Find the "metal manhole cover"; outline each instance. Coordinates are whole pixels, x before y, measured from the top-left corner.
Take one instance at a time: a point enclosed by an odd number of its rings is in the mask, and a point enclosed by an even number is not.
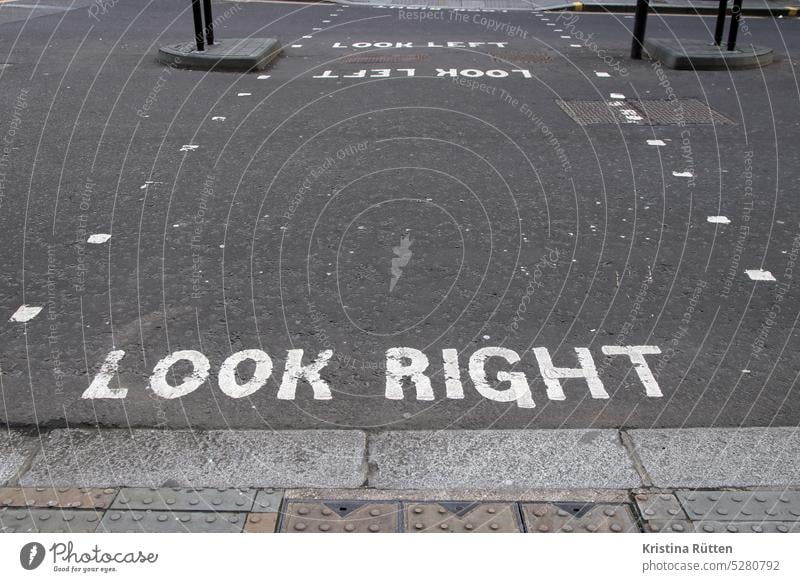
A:
[[[399,531],[400,504],[395,502],[380,502],[349,500],[316,502],[294,501],[286,502],[282,511],[280,531],[295,533],[382,533]]]
[[[684,99],[682,100],[617,100],[601,101],[579,100],[556,100],[557,105],[577,123],[583,126],[601,124],[669,125],[707,125],[734,124],[731,120],[711,108],[697,99]]]
[[[527,531],[533,533],[613,533],[636,532],[640,531],[633,518],[631,511],[626,505],[616,504],[570,503],[522,503],[521,507]]]
[[[393,63],[414,63],[419,62],[428,57],[424,54],[377,54],[361,55],[357,54],[343,57],[341,62],[347,64],[370,64]]]
[[[539,52],[502,51],[489,51],[492,61],[497,62],[508,62],[516,64],[530,64],[547,63],[551,62],[551,58],[547,53]]]
[[[430,502],[426,503],[404,503],[405,530],[409,532],[432,533],[499,533],[520,532],[520,526],[518,521],[516,504],[510,503],[451,502]]]

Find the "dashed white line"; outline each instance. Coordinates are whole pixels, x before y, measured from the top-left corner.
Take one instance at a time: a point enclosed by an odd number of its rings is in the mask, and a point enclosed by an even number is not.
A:
[[[9,321],[20,322],[25,322],[29,321],[38,315],[42,310],[42,306],[37,306],[21,305],[10,318]]]
[[[198,149],[200,145],[189,144],[186,144],[182,145],[179,151],[183,152],[194,151]]]
[[[269,79],[270,77],[270,75],[260,75],[256,78],[260,80],[266,79]]]
[[[759,269],[752,269],[745,271],[748,276],[751,280],[758,281],[776,281],[775,277],[771,273],[770,271]]]
[[[620,93],[610,93],[610,98],[612,99],[619,100],[623,100],[625,99],[625,95]]]
[[[718,215],[720,216],[708,216],[707,218],[707,222],[711,223],[720,224],[730,224],[731,221],[725,216]]]
[[[611,76],[609,73],[600,71],[595,71],[595,75],[598,77],[603,78],[607,78]]]
[[[225,121],[227,117],[223,116],[212,116],[211,120],[214,121]]]
[[[248,92],[241,92],[236,95],[239,97],[251,96],[252,94]]]
[[[98,234],[93,234],[88,237],[87,242],[91,244],[102,244],[106,242],[110,239],[111,235],[103,233],[96,233]]]
[[[665,146],[666,144],[663,140],[657,139],[648,139],[647,141],[647,145],[654,146],[659,146],[657,147]]]
[[[681,172],[677,171],[673,171],[672,174],[674,177],[689,178],[693,177],[693,173],[690,171],[685,171]]]

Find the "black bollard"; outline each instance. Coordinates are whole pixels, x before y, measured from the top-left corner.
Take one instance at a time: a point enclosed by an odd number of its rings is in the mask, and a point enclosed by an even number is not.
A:
[[[731,12],[731,23],[729,29],[729,34],[727,46],[727,51],[734,51],[735,49],[737,36],[739,27],[739,23],[741,14],[742,0],[734,0]]]
[[[720,0],[717,16],[714,38],[715,45],[720,46],[722,42],[722,39],[724,31],[725,18],[727,9],[727,0]]]
[[[204,51],[204,38],[202,20],[202,16],[200,4],[200,0],[192,0],[192,6],[194,25],[196,45],[198,51]]]
[[[205,27],[206,37],[206,41],[208,45],[213,45],[214,43],[213,21],[211,5],[211,0],[203,0],[204,8],[204,14],[206,26]]]
[[[637,60],[641,60],[646,27],[646,23],[649,9],[649,0],[637,0],[635,12],[635,16],[632,45],[631,50],[631,58]]]

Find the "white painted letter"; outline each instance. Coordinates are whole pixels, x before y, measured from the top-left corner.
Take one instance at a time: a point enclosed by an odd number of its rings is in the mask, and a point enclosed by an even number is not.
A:
[[[424,373],[429,364],[428,358],[419,350],[411,348],[398,347],[388,349],[386,353],[386,382],[385,395],[386,399],[400,400],[404,399],[403,388],[403,378],[409,378],[416,388],[416,400],[434,400],[434,395],[430,380]],[[402,363],[403,359],[411,361],[407,366]]]
[[[128,388],[110,388],[108,385],[110,381],[118,371],[118,364],[125,354],[125,350],[114,350],[109,352],[98,373],[95,377],[90,385],[81,396],[85,399],[119,399],[127,397]]]
[[[454,399],[463,399],[464,395],[463,386],[460,377],[460,372],[458,358],[458,351],[455,349],[442,349],[443,356],[444,372],[447,398]]]
[[[534,408],[535,406],[526,377],[523,372],[514,372],[498,371],[497,380],[501,382],[510,381],[510,388],[505,390],[498,390],[491,387],[488,383],[485,368],[485,361],[491,357],[499,357],[505,359],[508,364],[517,364],[520,360],[518,354],[512,350],[499,347],[487,347],[477,350],[469,359],[469,373],[477,391],[486,398],[499,402],[509,402],[516,401],[519,408]]]
[[[645,387],[647,397],[662,397],[663,395],[657,382],[644,357],[647,354],[660,354],[662,350],[657,346],[618,346],[611,345],[607,346],[602,346],[601,350],[606,355],[628,355],[640,380]]]
[[[255,392],[264,386],[272,372],[273,364],[268,354],[262,350],[250,349],[237,352],[229,356],[223,363],[220,369],[218,379],[219,387],[224,393],[233,398],[242,398]],[[236,370],[239,364],[248,359],[254,361],[256,365],[252,377],[245,384],[239,384],[236,379]]]
[[[205,382],[209,374],[210,364],[208,359],[200,352],[193,350],[180,350],[161,359],[156,365],[150,380],[149,388],[164,398],[171,399],[181,397],[192,392]],[[173,365],[182,359],[191,362],[194,370],[177,386],[171,386],[166,380],[166,374]]]
[[[592,356],[587,348],[574,348],[577,355],[580,367],[576,368],[558,368],[554,367],[547,348],[534,348],[534,353],[539,365],[541,373],[547,388],[548,397],[552,400],[566,400],[559,378],[585,378],[589,388],[591,396],[596,399],[608,399],[609,395],[605,390],[597,372]]]
[[[294,400],[298,379],[303,378],[311,385],[315,400],[331,400],[332,396],[329,385],[320,377],[319,371],[327,365],[333,353],[333,350],[324,350],[319,353],[316,360],[306,366],[302,366],[303,349],[288,350],[284,375],[277,395],[277,399]]]

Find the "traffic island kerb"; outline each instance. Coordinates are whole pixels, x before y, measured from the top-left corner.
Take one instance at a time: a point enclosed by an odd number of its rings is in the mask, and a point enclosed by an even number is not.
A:
[[[163,64],[174,68],[242,72],[264,70],[277,58],[282,51],[281,43],[275,38],[247,38],[245,39],[218,39],[211,45],[206,45],[205,50],[199,52],[194,42],[187,42],[161,47],[158,52],[158,61]]]

